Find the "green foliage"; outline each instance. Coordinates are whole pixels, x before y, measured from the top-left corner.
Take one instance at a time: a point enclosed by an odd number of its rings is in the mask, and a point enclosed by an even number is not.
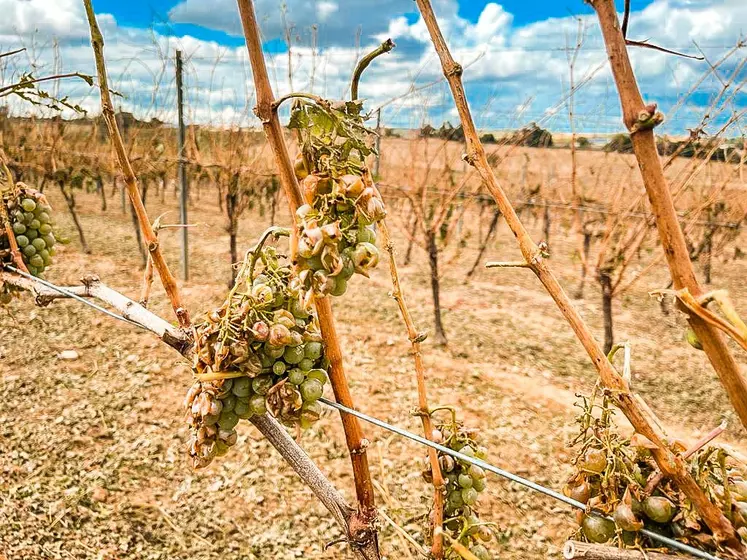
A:
[[[604,151],[608,152],[629,153],[633,152],[632,142],[629,134],[621,133],[613,136],[610,140],[604,147]]]

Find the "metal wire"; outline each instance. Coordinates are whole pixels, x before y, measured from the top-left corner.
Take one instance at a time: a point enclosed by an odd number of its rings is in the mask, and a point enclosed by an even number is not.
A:
[[[408,431],[335,402],[320,398],[321,403],[358,418],[386,430],[390,431],[421,444],[435,449],[460,460],[480,467],[485,470],[562,502],[575,508],[586,511],[588,507],[583,503],[573,499],[553,490],[488,463],[480,459],[468,456]],[[722,560],[717,557],[708,553],[655,532],[641,528],[640,533],[671,548],[705,560]],[[612,521],[610,517],[592,510],[590,514]]]
[[[4,268],[21,276],[29,279],[68,297],[76,300],[95,309],[100,312],[111,317],[127,323],[147,330],[144,326],[121,315],[112,312],[96,304],[91,301],[72,292],[64,288],[42,279],[22,271],[8,264],[3,264]]]

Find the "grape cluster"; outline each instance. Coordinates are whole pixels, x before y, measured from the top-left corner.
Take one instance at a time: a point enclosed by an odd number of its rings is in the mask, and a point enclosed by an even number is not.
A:
[[[235,284],[223,305],[208,314],[207,319],[196,327],[194,371],[196,379],[186,398],[187,415],[193,434],[189,451],[195,467],[208,465],[214,456],[224,454],[236,441],[237,422],[268,411],[286,425],[307,428],[321,416],[321,406],[318,400],[322,395],[329,365],[326,359],[316,316],[302,304],[298,284],[291,275],[290,266],[281,262],[275,247],[259,247],[243,263]],[[255,274],[255,263],[262,262],[262,270]]]
[[[67,242],[67,238],[63,238],[55,231],[51,216],[51,208],[42,194],[20,183],[3,194],[1,203],[0,222],[6,220],[12,230],[14,239],[28,270],[32,275],[43,278],[43,272],[49,266],[56,251],[55,246],[58,241]],[[11,252],[11,246],[4,223],[0,223],[0,262],[14,264]],[[3,283],[0,287],[0,304],[7,304],[18,290]]]
[[[491,540],[492,534],[491,528],[492,524],[482,521],[478,515],[477,508],[479,496],[486,488],[486,472],[480,467],[452,457],[439,451],[439,464],[445,480],[444,529],[452,538],[467,548],[480,560],[489,560],[493,557],[483,543]],[[470,457],[474,457],[485,460],[487,456],[487,449],[476,442],[478,435],[476,431],[467,429],[457,422],[439,425],[434,431],[433,436],[436,442]],[[422,474],[426,482],[432,483],[433,477],[430,461],[426,458],[425,467]],[[455,560],[462,557],[456,552],[448,549],[445,558]]]
[[[362,126],[361,105],[355,102],[333,103],[323,101],[319,103],[297,102],[293,107],[289,126],[299,131],[301,150],[295,164],[295,173],[301,184],[305,202],[296,213],[298,236],[295,259],[300,271],[299,278],[306,293],[339,296],[346,292],[348,280],[356,273],[368,276],[368,271],[379,263],[379,252],[376,246],[375,224],[383,219],[386,213],[381,196],[365,163],[365,158],[373,152],[373,133]]]
[[[717,551],[718,544],[692,504],[674,482],[663,478],[656,484],[651,483],[660,473],[648,447],[618,435],[611,419],[609,397],[605,396],[601,404],[596,404],[594,399],[584,400],[582,414],[578,417],[583,429],[574,442],[580,446],[574,462],[574,470],[563,490],[566,495],[613,519],[577,512],[581,536],[590,542],[599,543],[613,542],[617,544],[647,548],[659,545],[638,532],[644,528],[695,546]],[[688,469],[705,492],[716,503],[736,529],[743,541],[747,538],[747,483],[742,472],[732,464],[724,451],[706,448],[690,457]]]
[[[41,194],[25,187],[15,196],[5,202],[8,215],[17,245],[22,254],[23,261],[31,274],[38,277],[42,277],[45,270],[52,262],[52,258],[56,252],[55,245],[59,242],[69,241],[58,234],[55,230],[51,215],[51,208]],[[10,245],[8,239],[3,235],[0,241],[0,248]]]

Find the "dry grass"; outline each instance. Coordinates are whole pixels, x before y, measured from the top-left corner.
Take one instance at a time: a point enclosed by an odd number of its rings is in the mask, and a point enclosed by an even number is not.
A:
[[[182,422],[181,399],[190,381],[190,370],[175,353],[148,336],[71,301],[37,310],[26,296],[0,313],[0,552],[10,559],[63,558],[100,559],[347,558],[344,545],[324,546],[341,535],[329,516],[254,429],[244,422],[232,452],[203,471],[191,471],[183,450],[188,434]],[[425,346],[431,402],[458,406],[468,423],[481,428],[494,463],[557,489],[563,482],[570,453],[565,444],[574,432],[574,391],[589,391],[595,380],[594,370],[541,286],[527,271],[480,271],[468,286],[462,280],[476,253],[477,213],[471,211],[465,218],[466,248],[446,248],[443,275],[443,300],[449,349]],[[747,440],[704,356],[683,342],[684,320],[676,313],[664,316],[646,291],[666,285],[666,271],[659,266],[615,304],[616,338],[633,342],[633,383],[675,435],[689,440],[727,418],[733,420],[724,440],[743,447]],[[357,276],[344,300],[335,303],[353,395],[362,410],[418,433],[418,421],[409,413],[416,404],[415,376],[383,264],[368,281]],[[111,197],[109,211],[101,213],[96,195],[79,195],[83,223],[94,256],[80,254],[74,241],[57,260],[48,278],[58,283],[73,282],[85,271],[98,273],[105,282],[136,298],[141,272],[130,217],[120,211],[117,197]],[[504,558],[544,558],[557,553],[573,527],[573,516],[565,507],[492,477],[484,502],[485,515],[500,524],[502,539],[491,547]],[[429,488],[419,477],[422,450],[411,443],[366,425],[379,503],[407,530],[422,539],[421,517],[427,513]],[[183,294],[194,314],[220,302],[228,279],[228,237],[212,193],[204,192],[192,207],[192,278]],[[353,483],[337,413],[330,412],[302,437],[301,444],[349,498]],[[416,249],[412,265],[403,269],[403,281],[418,327],[432,324],[426,256]],[[563,176],[567,152],[516,150],[499,172],[513,185],[525,153],[531,154],[530,178],[555,165],[557,177]],[[578,282],[577,264],[572,260],[573,242],[558,215],[551,240],[555,265],[569,290]],[[745,312],[747,261],[714,262],[714,282],[730,290],[738,306]],[[602,333],[599,291],[593,282],[579,305],[596,332]],[[389,527],[382,525],[381,546],[387,559],[415,557]],[[518,255],[511,234],[501,228],[486,257],[510,261]],[[241,220],[240,250],[247,248],[269,220],[251,212]],[[587,178],[611,156],[625,169],[625,157],[581,152]],[[397,140],[385,147],[384,163],[396,168],[395,155],[407,166],[408,150]],[[153,197],[148,208],[152,218],[166,211],[176,220],[176,201],[170,190],[163,205]],[[163,234],[168,262],[177,263],[178,243],[175,233]],[[152,307],[163,316],[171,317],[163,291],[153,290]],[[63,201],[55,190],[49,191],[60,222],[70,226]],[[57,353],[73,348],[80,354],[76,361],[60,360]],[[538,240],[542,224],[529,218]],[[398,234],[400,253],[404,252],[404,237]]]

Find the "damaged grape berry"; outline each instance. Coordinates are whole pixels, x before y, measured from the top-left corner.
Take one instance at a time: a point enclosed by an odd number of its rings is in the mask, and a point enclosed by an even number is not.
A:
[[[236,426],[239,421],[268,411],[288,426],[309,427],[321,416],[321,406],[318,400],[322,395],[327,379],[328,362],[325,356],[317,319],[312,311],[303,306],[299,289],[294,287],[290,266],[274,247],[264,245],[267,233],[256,249],[249,252],[240,269],[235,284],[223,305],[209,313],[204,321],[196,326],[194,370],[195,382],[186,396],[187,419],[192,431],[189,452],[194,467],[203,467],[236,443]]]
[[[480,560],[490,560],[492,556],[483,543],[490,541],[492,537],[492,523],[482,521],[477,513],[479,496],[486,488],[486,473],[481,467],[452,457],[439,451],[438,456],[439,464],[445,481],[444,520],[444,529],[451,538],[469,549],[472,554]],[[478,436],[477,431],[467,429],[460,423],[453,420],[449,423],[439,424],[433,433],[434,441],[470,457],[475,457],[483,460],[487,458],[485,448],[476,441]],[[422,475],[426,482],[432,483],[433,477],[430,462],[426,456],[425,465]],[[455,560],[462,557],[455,551],[448,547],[444,558]]]
[[[620,436],[612,419],[611,397],[605,391],[600,399],[596,391],[590,398],[584,397],[580,406],[582,411],[577,420],[582,429],[572,444],[578,446],[573,472],[564,488],[565,495],[587,505],[595,511],[612,518],[612,520],[584,512],[578,513],[579,536],[589,542],[639,548],[656,548],[660,545],[639,532],[645,528],[710,552],[720,552],[720,545],[694,506],[673,481],[661,476],[651,453],[652,443],[638,435],[630,439]],[[743,542],[747,536],[747,485],[742,463],[723,448],[705,447],[687,459],[689,470],[706,495],[710,497],[736,529]]]
[[[347,289],[348,282],[355,273],[366,276],[379,262],[379,252],[375,244],[375,224],[384,218],[385,210],[381,196],[365,163],[365,158],[374,152],[374,134],[363,126],[360,102],[332,102],[321,100],[316,104],[298,100],[293,106],[289,127],[299,130],[301,149],[294,168],[300,182],[306,203],[297,210],[298,239],[293,256],[300,271],[299,278],[308,300],[311,294],[341,296]]]

